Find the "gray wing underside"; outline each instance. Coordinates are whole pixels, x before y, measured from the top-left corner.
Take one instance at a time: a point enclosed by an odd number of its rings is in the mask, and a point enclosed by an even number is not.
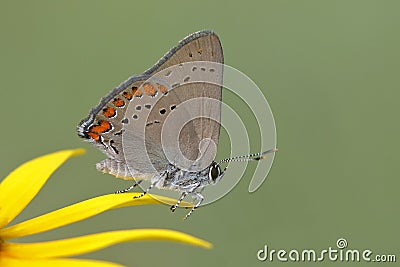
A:
[[[181,154],[189,160],[195,160],[203,157],[202,163],[208,165],[214,159],[219,138],[220,128],[221,103],[206,100],[206,98],[220,101],[222,96],[222,86],[223,68],[214,68],[212,74],[215,78],[216,84],[204,83],[182,83],[187,77],[178,71],[173,72],[175,78],[180,84],[169,91],[167,95],[158,94],[155,98],[144,94],[141,98],[133,98],[127,106],[112,121],[115,128],[112,132],[104,134],[105,140],[104,144],[93,143],[106,153],[110,160],[126,165],[136,173],[158,173],[166,168],[169,163],[174,163],[169,154]],[[142,75],[132,77],[115,89],[101,101],[99,105],[93,109],[89,117],[82,121],[80,127],[84,128],[97,120],[102,120],[101,110],[125,90],[135,86],[140,87],[145,81],[166,71],[180,64],[190,62],[200,62],[197,66],[200,72],[202,62],[208,62],[223,63],[223,51],[218,37],[215,33],[208,31],[203,31],[192,34],[180,42],[178,46],[174,47],[156,64]],[[165,124],[167,117],[181,119],[188,122],[183,125]],[[179,127],[178,135],[166,138],[162,134],[163,130],[169,130]],[[203,98],[195,105],[187,105],[181,104],[199,98]],[[171,138],[177,138],[178,145],[168,141]],[[170,90],[174,84],[170,82],[167,86]],[[202,140],[212,140],[212,142],[202,143]],[[136,106],[141,106],[141,111],[136,110]],[[150,105],[152,108],[146,109],[146,105]],[[127,119],[128,123],[119,123]],[[160,113],[164,108],[166,113]],[[205,116],[199,118],[199,113]],[[207,68],[207,73],[211,73]],[[204,158],[205,153],[208,157]]]

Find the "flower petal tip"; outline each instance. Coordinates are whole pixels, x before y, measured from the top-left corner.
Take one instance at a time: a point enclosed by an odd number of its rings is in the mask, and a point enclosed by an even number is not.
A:
[[[77,156],[82,155],[86,153],[86,150],[82,148],[76,148],[78,149],[74,149],[72,150],[72,154],[73,156]]]
[[[204,245],[203,247],[207,249],[212,249],[213,248],[213,244],[206,241],[205,240]]]

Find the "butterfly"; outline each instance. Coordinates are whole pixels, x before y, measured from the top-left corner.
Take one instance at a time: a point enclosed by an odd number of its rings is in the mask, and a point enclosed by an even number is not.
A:
[[[273,149],[264,152],[215,161],[216,152],[220,134],[221,107],[224,57],[220,40],[216,33],[209,31],[199,31],[188,36],[181,41],[166,54],[153,66],[140,75],[131,76],[101,99],[99,104],[91,110],[88,116],[80,122],[77,128],[78,135],[105,153],[108,157],[95,165],[98,170],[126,180],[136,180],[135,184],[116,193],[129,192],[144,179],[152,183],[138,198],[146,194],[154,187],[178,191],[181,195],[176,204],[170,208],[174,211],[185,197],[190,196],[195,200],[195,204],[184,219],[188,218],[196,208],[200,206],[204,198],[201,192],[206,186],[218,183],[227,169],[220,166],[228,161],[252,160],[257,161],[265,158],[265,154],[277,151]]]

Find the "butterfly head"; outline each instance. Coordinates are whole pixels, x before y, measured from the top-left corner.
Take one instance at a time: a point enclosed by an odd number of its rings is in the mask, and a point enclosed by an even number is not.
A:
[[[215,184],[220,181],[220,180],[224,174],[226,168],[223,170],[221,170],[220,164],[215,162],[211,162],[213,163],[209,166],[208,174],[209,182],[209,184]]]

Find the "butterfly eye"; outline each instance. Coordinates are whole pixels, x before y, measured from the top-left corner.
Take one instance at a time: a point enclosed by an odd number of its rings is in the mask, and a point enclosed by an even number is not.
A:
[[[221,170],[219,165],[215,163],[213,163],[210,169],[209,173],[209,177],[211,181],[216,182],[216,180],[221,174]]]

